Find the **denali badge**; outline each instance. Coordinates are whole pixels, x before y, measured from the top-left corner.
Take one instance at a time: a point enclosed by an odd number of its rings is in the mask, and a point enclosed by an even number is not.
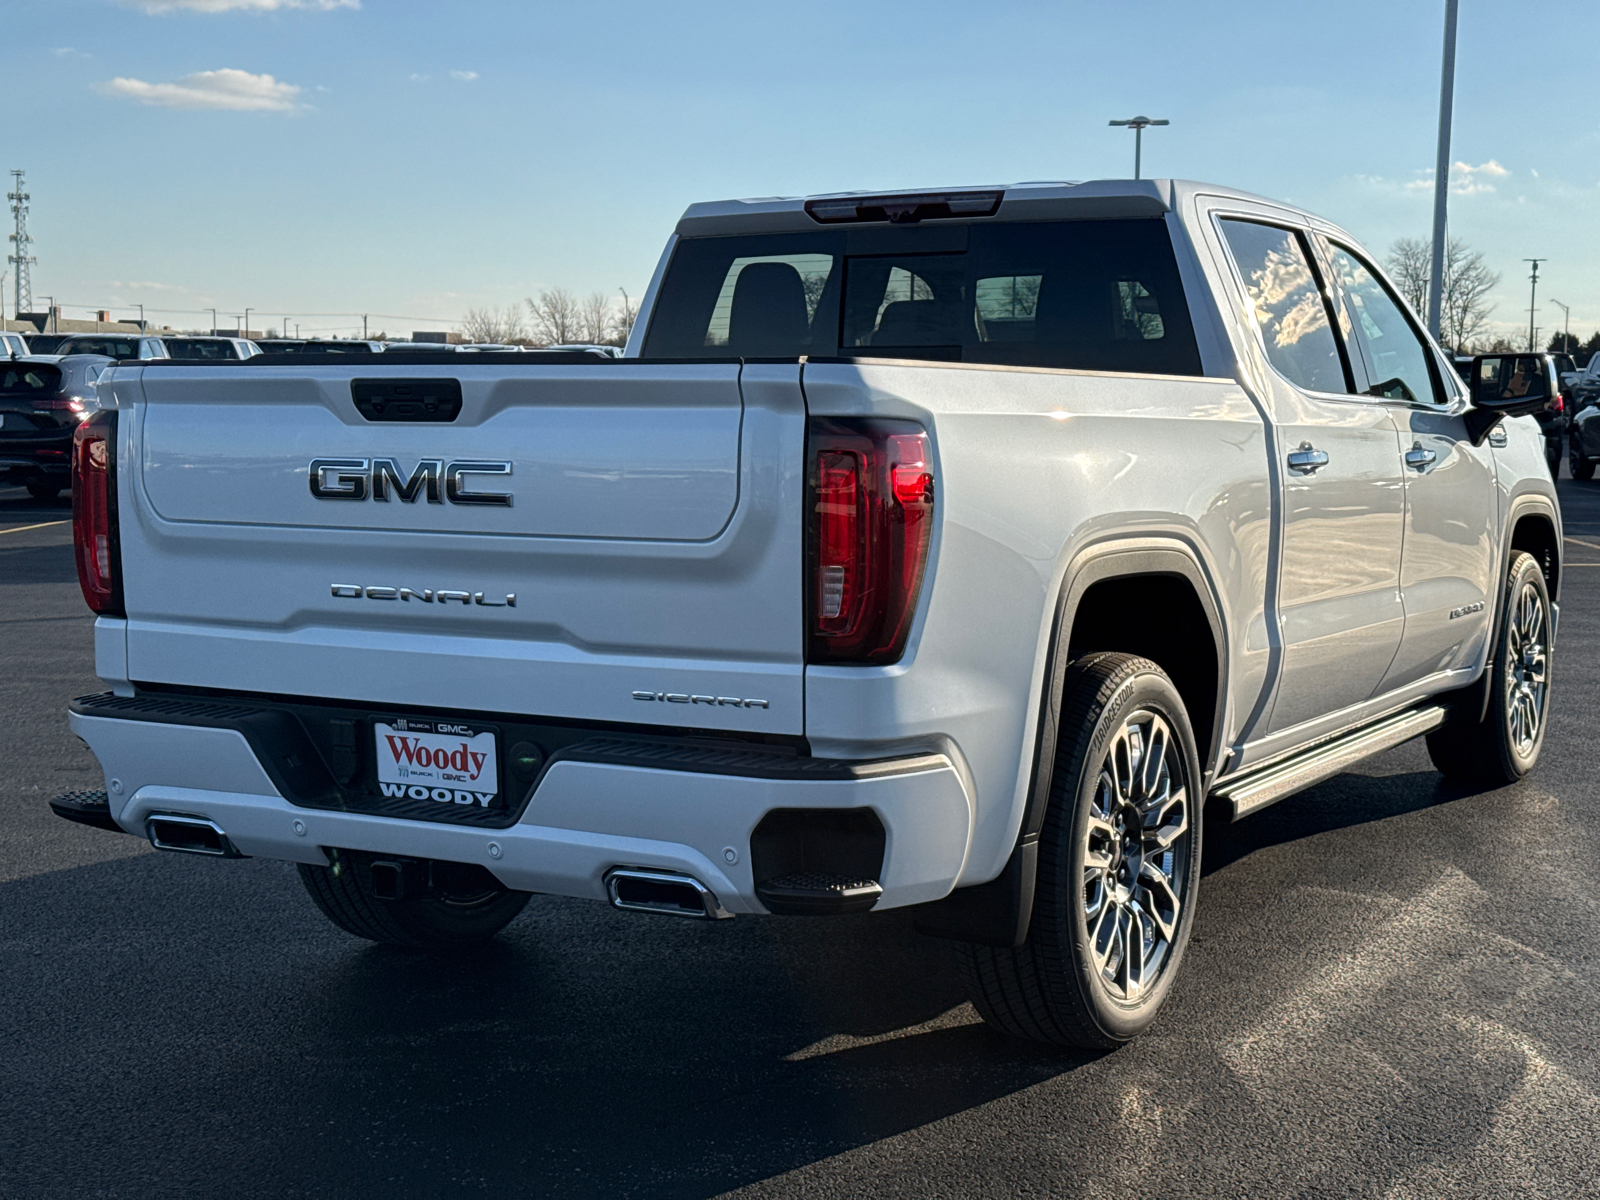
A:
[[[1485,602],[1479,601],[1452,609],[1449,613],[1449,619],[1456,619],[1460,617],[1482,611],[1485,607]]]
[[[635,700],[651,702],[663,702],[720,706],[729,706],[766,709],[770,708],[769,701],[762,699],[739,698],[636,690],[631,694]]]
[[[365,598],[371,600],[396,601],[448,604],[452,602],[489,607],[516,607],[516,593],[506,593],[503,600],[488,599],[485,593],[453,590],[413,589],[405,587],[348,585],[332,584],[331,589],[333,598]]]
[[[388,502],[391,490],[404,502],[412,502],[424,495],[428,503],[439,504],[445,501],[460,505],[512,506],[512,494],[472,491],[463,486],[463,475],[512,475],[512,463],[466,460],[444,464],[443,460],[422,459],[409,476],[403,476],[397,461],[389,458],[318,458],[311,461],[308,470],[310,493],[318,499],[360,501],[370,496],[375,501]]]

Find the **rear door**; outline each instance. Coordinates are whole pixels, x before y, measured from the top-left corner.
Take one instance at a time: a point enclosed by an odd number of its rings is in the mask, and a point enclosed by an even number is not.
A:
[[[397,705],[787,734],[801,733],[801,516],[804,419],[797,365],[756,368],[741,392],[738,363],[427,366],[370,359],[347,366],[145,367],[125,425],[121,484],[129,672],[133,680]],[[448,397],[459,387],[460,409],[454,419],[394,420],[402,395]],[[356,406],[352,384],[365,379],[366,409]],[[390,397],[387,416],[370,399]]]
[[[1397,430],[1385,405],[1353,394],[1349,367],[1331,321],[1332,312],[1304,231],[1259,220],[1227,217],[1219,221],[1266,358],[1283,499],[1278,605],[1283,654],[1278,691],[1264,733],[1274,733],[1363,702],[1377,689],[1399,646],[1404,617],[1399,588],[1404,497]]]

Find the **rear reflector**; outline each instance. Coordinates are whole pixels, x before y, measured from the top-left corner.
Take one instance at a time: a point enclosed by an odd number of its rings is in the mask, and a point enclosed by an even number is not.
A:
[[[78,426],[74,432],[72,460],[73,525],[76,563],[81,590],[88,606],[98,615],[123,616],[115,495],[115,412],[100,412]]]
[[[928,436],[921,428],[908,422],[816,419],[810,425],[810,484],[813,501],[809,533],[810,583],[808,599],[810,662],[889,664],[901,658],[915,610],[931,538],[934,492]]]

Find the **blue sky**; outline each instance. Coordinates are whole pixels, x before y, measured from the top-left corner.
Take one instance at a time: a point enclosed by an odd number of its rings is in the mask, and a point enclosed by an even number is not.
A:
[[[549,286],[640,293],[679,212],[694,199],[1131,174],[1131,135],[1105,122],[1143,112],[1174,123],[1146,135],[1145,173],[1211,180],[1290,200],[1327,215],[1381,253],[1396,236],[1428,234],[1444,0],[1213,0],[1207,3],[840,2],[555,4],[498,0],[430,4],[383,0],[6,0],[6,115],[0,119],[0,168],[26,167],[33,204],[35,297],[84,306],[144,304],[158,320],[210,324],[179,309],[253,310],[256,329],[290,312],[305,330],[351,332],[360,322],[308,313],[374,313],[372,329],[403,332],[458,318],[469,305],[508,305]],[[1600,329],[1600,90],[1578,65],[1600,31],[1595,0],[1462,1],[1453,159],[1465,165],[1450,223],[1502,272],[1495,323],[1527,327],[1526,256],[1544,257],[1540,329],[1560,326],[1549,296],[1570,304],[1574,332]]]

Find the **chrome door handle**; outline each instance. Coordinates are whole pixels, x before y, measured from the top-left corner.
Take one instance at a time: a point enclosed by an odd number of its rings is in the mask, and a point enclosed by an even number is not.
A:
[[[1313,474],[1321,467],[1328,464],[1329,456],[1327,452],[1315,449],[1309,442],[1302,442],[1298,449],[1289,453],[1287,457],[1287,464],[1291,470],[1308,474]]]
[[[1431,465],[1436,461],[1436,454],[1431,450],[1425,449],[1418,443],[1414,443],[1413,447],[1405,453],[1404,458],[1407,467],[1419,470]]]

